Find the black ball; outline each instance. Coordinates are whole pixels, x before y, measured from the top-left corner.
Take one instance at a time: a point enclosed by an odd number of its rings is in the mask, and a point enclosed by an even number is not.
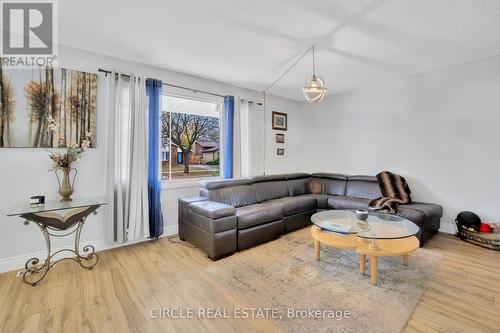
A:
[[[481,220],[478,215],[472,212],[468,211],[463,211],[458,214],[455,221],[458,225],[463,227],[467,229],[472,228],[478,232],[481,224]]]

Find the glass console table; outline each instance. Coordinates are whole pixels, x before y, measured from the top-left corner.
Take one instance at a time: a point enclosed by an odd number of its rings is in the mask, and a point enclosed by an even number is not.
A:
[[[24,283],[34,286],[44,278],[52,267],[58,262],[62,260],[73,260],[79,263],[82,268],[91,269],[98,263],[99,258],[92,245],[87,245],[80,250],[80,238],[82,229],[87,217],[92,213],[95,213],[98,208],[107,203],[100,198],[82,198],[67,202],[53,201],[43,204],[35,205],[25,204],[16,206],[6,216],[18,216],[24,219],[26,223],[35,223],[40,229],[44,237],[47,249],[47,258],[42,262],[38,257],[30,258],[25,265],[25,270],[22,277]],[[75,233],[74,249],[62,249],[52,253],[51,242],[51,237],[64,237]],[[54,256],[63,252],[69,252],[74,254],[74,256],[53,260]]]

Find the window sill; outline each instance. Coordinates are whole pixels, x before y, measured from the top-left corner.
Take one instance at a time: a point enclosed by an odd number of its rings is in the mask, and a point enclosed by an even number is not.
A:
[[[198,187],[200,182],[202,181],[213,180],[218,180],[223,179],[220,177],[204,177],[200,178],[186,179],[166,180],[162,180],[161,189],[170,189],[181,188]]]

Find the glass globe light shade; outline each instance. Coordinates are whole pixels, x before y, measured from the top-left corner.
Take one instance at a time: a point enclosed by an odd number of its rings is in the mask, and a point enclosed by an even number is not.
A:
[[[309,103],[316,103],[322,101],[325,95],[326,95],[327,89],[324,84],[324,81],[322,77],[318,75],[313,75],[306,81],[304,86],[303,91],[304,96]]]

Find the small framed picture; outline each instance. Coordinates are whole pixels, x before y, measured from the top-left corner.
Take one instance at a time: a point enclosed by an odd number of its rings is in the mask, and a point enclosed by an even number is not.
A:
[[[285,143],[285,135],[282,133],[277,133],[276,136],[276,143]]]
[[[285,150],[282,148],[278,148],[277,151],[277,155],[284,155]]]
[[[287,129],[287,114],[273,111],[272,114],[272,129],[278,130],[282,130],[286,131]]]

